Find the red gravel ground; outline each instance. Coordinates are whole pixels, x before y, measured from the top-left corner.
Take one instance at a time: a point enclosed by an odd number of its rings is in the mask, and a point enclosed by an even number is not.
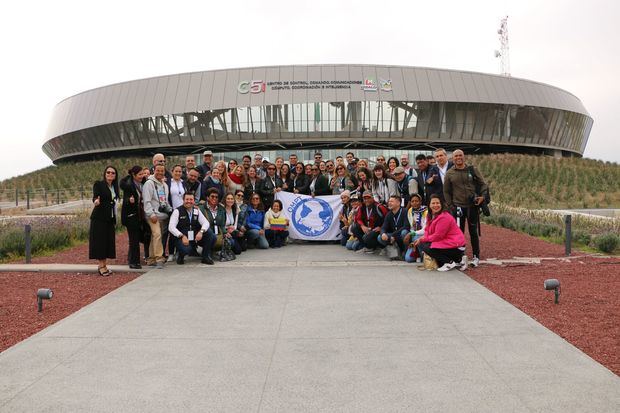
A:
[[[502,266],[485,265],[466,271],[469,276],[574,345],[618,375],[620,375],[620,258],[605,258],[587,257],[572,259],[568,262],[552,260],[545,260],[539,265]],[[561,257],[565,251],[563,246],[545,242],[529,236],[505,229],[484,225],[482,229],[481,246],[481,258],[509,258],[515,256]],[[558,278],[561,283],[560,303],[555,305],[553,292],[544,290],[543,281],[549,278]]]
[[[0,352],[73,313],[88,304],[103,296],[137,277],[137,273],[115,273],[108,277],[102,277],[92,274],[44,273],[32,273],[0,272],[0,327]],[[38,288],[51,288],[55,294],[51,300],[45,300],[42,313],[38,313],[37,308],[36,293]]]

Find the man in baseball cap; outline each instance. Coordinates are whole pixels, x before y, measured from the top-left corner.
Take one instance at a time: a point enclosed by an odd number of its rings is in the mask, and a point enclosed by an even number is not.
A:
[[[200,174],[199,180],[202,181],[208,176],[209,176],[212,169],[213,153],[211,150],[205,150],[203,153],[203,163],[196,168]]]
[[[359,208],[355,218],[356,225],[353,229],[354,235],[361,241],[361,245],[364,247],[361,251],[368,253],[373,253],[378,244],[378,238],[384,219],[387,214],[387,210],[385,206],[376,202],[371,191],[367,190],[362,194],[363,201],[363,205]]]

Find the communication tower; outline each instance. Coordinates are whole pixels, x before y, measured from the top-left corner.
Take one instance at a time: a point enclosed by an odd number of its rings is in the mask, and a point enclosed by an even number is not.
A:
[[[500,50],[495,50],[495,57],[500,59],[500,71],[501,75],[506,76],[510,76],[509,44],[508,32],[507,21],[509,16],[505,16],[501,21],[500,27],[497,32],[499,36],[500,42]]]

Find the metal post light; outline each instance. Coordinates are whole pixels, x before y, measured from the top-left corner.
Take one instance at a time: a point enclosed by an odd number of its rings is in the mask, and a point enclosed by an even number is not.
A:
[[[38,312],[42,312],[43,308],[43,300],[46,299],[52,299],[53,295],[53,291],[50,289],[42,288],[37,290],[37,296]]]
[[[555,298],[554,302],[557,304],[559,303],[560,289],[560,284],[559,280],[555,279],[548,279],[544,281],[544,286],[545,290],[554,290]]]

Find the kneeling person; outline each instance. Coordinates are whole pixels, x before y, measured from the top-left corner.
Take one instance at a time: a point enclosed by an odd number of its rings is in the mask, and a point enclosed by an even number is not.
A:
[[[407,212],[405,208],[401,208],[401,198],[396,195],[390,196],[388,201],[389,211],[384,220],[378,239],[378,243],[385,247],[388,245],[396,245],[399,249],[399,254],[401,257],[404,253],[406,248],[403,240],[409,232],[409,222],[407,218]]]
[[[195,199],[194,194],[190,192],[185,192],[183,199],[183,205],[175,209],[171,216],[169,224],[169,232],[177,238],[177,264],[184,264],[184,257],[189,254],[199,245],[202,247],[202,263],[210,265],[214,263],[211,256],[211,252],[216,239],[212,232],[208,231],[209,227],[209,222],[195,205]]]

